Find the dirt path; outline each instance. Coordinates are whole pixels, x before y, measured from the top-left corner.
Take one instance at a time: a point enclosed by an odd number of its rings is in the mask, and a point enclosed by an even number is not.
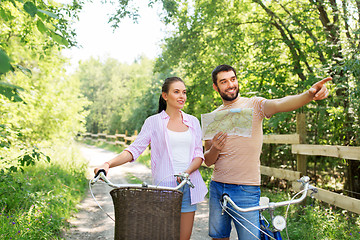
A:
[[[98,206],[89,192],[86,197],[79,206],[79,211],[69,223],[73,226],[69,231],[65,233],[65,239],[69,240],[82,239],[80,240],[105,239],[110,240],[114,239],[114,223]],[[108,175],[112,182],[117,183],[126,183],[125,177],[126,173],[130,173],[142,180],[151,183],[151,171],[145,166],[136,162],[132,162],[110,170]],[[83,155],[89,162],[89,170],[88,178],[90,179],[93,175],[93,168],[117,155],[112,152],[91,146],[85,145],[81,145],[81,151]],[[199,240],[210,239],[208,236],[208,201],[198,204],[198,209],[196,212],[194,226],[191,240]],[[113,209],[113,205],[111,197],[109,193],[111,188],[104,184],[95,184],[93,187],[93,192],[98,202],[109,215],[114,219]],[[237,239],[232,236],[231,239]]]

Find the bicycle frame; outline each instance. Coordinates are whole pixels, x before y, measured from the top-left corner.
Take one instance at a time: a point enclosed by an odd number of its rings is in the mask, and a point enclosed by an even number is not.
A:
[[[277,207],[288,206],[302,202],[306,197],[308,190],[311,190],[312,192],[316,192],[316,188],[309,184],[310,178],[305,176],[297,181],[302,183],[303,190],[296,194],[295,197],[302,192],[302,195],[298,199],[286,201],[278,202],[269,202],[270,199],[262,197],[259,206],[252,207],[246,208],[242,208],[236,205],[230,197],[226,194],[222,195],[221,204],[223,208],[223,211],[226,211],[228,205],[232,206],[235,211],[241,212],[260,211],[260,224],[261,240],[275,239],[276,240],[283,240],[280,233],[286,226],[286,220],[281,216],[274,216],[274,212]],[[271,219],[274,230],[269,229],[270,224],[266,224],[266,219],[262,216],[261,211],[268,210],[270,214]]]

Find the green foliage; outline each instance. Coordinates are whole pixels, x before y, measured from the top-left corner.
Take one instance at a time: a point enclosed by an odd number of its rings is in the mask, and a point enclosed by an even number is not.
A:
[[[0,82],[0,94],[4,96],[8,99],[13,102],[22,102],[23,100],[20,95],[20,91],[24,90],[20,87],[13,85],[9,83],[4,82]]]
[[[211,168],[206,167],[202,166],[199,169],[201,175],[208,189],[209,189],[210,181],[211,183],[211,178],[213,171],[213,169]],[[209,197],[209,191],[206,196]]]
[[[287,215],[286,214],[287,207],[277,208],[275,212],[275,215],[287,216],[287,230],[289,239],[358,239],[360,235],[360,218],[357,214],[352,214],[343,210],[335,209],[324,205],[319,201],[307,198],[304,205],[299,204],[290,206]],[[271,202],[290,200],[295,193],[291,192],[288,192],[278,188],[266,189],[268,188],[262,188],[262,196],[268,196]],[[283,239],[286,239],[286,229],[281,232]],[[264,212],[264,216],[269,220],[269,216],[267,212]]]
[[[0,48],[0,74],[1,74],[5,73],[11,69],[10,60],[6,53],[2,50]]]
[[[80,158],[76,148],[71,143],[64,145],[56,145],[53,150],[47,149],[43,149],[52,159],[51,163],[43,163],[33,166],[25,167],[23,172],[18,172],[0,171],[0,239],[61,239],[61,230],[68,226],[65,220],[69,218],[84,194],[87,188],[86,171],[86,162]]]
[[[45,154],[39,149],[36,147],[34,147],[30,149],[19,149],[22,151],[15,151],[18,155],[15,160],[15,162],[13,159],[9,158],[0,157],[1,163],[0,161],[0,166],[4,166],[1,170],[2,173],[8,172],[10,173],[19,171],[24,172],[24,167],[30,166],[34,166],[36,163],[41,161],[42,160],[47,161],[45,162],[50,162],[50,157]],[[6,143],[1,147],[10,147],[9,143],[4,142]]]
[[[214,67],[220,64],[229,64],[237,69],[241,96],[250,97],[254,95],[272,99],[303,92],[322,77],[333,76],[333,82],[326,84],[330,90],[330,96],[327,100],[313,102],[296,111],[307,113],[308,143],[358,146],[360,142],[359,115],[360,104],[359,99],[359,40],[358,35],[359,23],[356,16],[359,14],[358,1],[347,1],[342,4],[335,1],[298,1],[294,2],[284,1],[263,1],[259,0],[245,1],[203,1],[177,1],[178,8],[170,22],[174,27],[172,33],[166,38],[162,53],[155,63],[155,70],[160,73],[169,69],[181,69],[182,76],[189,82],[188,89],[187,112],[196,116],[213,110],[222,103],[212,89],[211,72]],[[294,133],[296,124],[294,113],[275,114],[269,121],[264,122],[264,133]],[[269,155],[262,155],[262,162],[267,162],[266,158],[273,159],[272,166],[279,167],[294,168],[296,164],[291,152],[277,148]],[[360,192],[356,179],[350,177],[349,181],[354,183],[351,191]],[[358,176],[360,167],[352,165],[354,176]],[[339,163],[339,169],[351,166],[346,163]],[[274,158],[274,152],[281,156]]]
[[[138,162],[143,164],[149,168],[151,168],[151,155],[150,151],[145,151],[145,152],[141,154],[137,160]]]
[[[289,236],[293,239],[356,239],[360,237],[360,232],[359,221],[360,221],[358,217],[353,217],[349,218],[350,213],[343,212],[338,210],[334,210],[330,208],[311,205],[313,206],[307,206],[297,212],[299,213],[293,213],[291,217],[293,217],[288,227]],[[307,226],[301,229],[296,227],[300,225]]]
[[[344,139],[349,139],[354,145],[359,144],[358,119],[351,109],[358,109],[359,100],[352,96],[358,96],[358,87],[350,87],[358,85],[357,72],[353,66],[359,67],[359,53],[354,44],[359,41],[354,33],[359,26],[352,21],[354,17],[350,9],[355,6],[356,1],[349,1],[343,6],[335,6],[336,3],[323,2],[319,3],[303,1],[299,1],[292,3],[285,1],[257,1],[177,1],[179,6],[177,13],[172,20],[171,24],[175,25],[175,30],[165,41],[164,51],[156,63],[156,70],[161,72],[165,69],[175,69],[180,68],[191,84],[189,85],[188,108],[189,112],[199,117],[200,113],[211,111],[218,106],[219,102],[211,87],[212,83],[210,73],[216,65],[225,63],[232,65],[238,70],[241,96],[261,96],[271,99],[302,92],[307,89],[322,76],[330,75],[334,77],[334,87],[328,84],[331,90],[331,99],[312,103],[299,111],[309,111],[310,118],[315,111],[322,113],[323,119],[326,123],[310,119],[309,126],[316,130],[315,135],[319,135],[320,139],[324,137],[328,144],[333,144],[335,139],[328,139],[328,136],[333,136],[342,144],[350,144]],[[288,114],[271,118],[265,125],[265,132],[288,133],[294,129],[293,115]],[[350,132],[354,130],[351,124],[355,124],[356,136],[352,138],[346,134],[331,129],[331,125],[334,121],[344,124],[345,129]],[[336,119],[328,118],[327,110],[333,106],[343,106],[342,117]],[[320,21],[326,14],[335,18]],[[326,21],[335,25],[330,27],[324,28]],[[341,11],[331,10],[343,7]],[[340,34],[342,28],[346,35]]]
[[[86,109],[89,113],[86,120],[86,125],[87,131],[96,133],[101,132],[115,133],[117,131],[120,133],[128,132],[130,136],[135,130],[140,130],[145,119],[156,112],[158,97],[160,94],[160,87],[159,80],[152,73],[153,62],[148,59],[142,58],[138,61],[130,65],[126,64],[122,64],[113,59],[108,59],[103,63],[95,59],[90,59],[81,63],[77,72],[75,73],[74,78],[81,82],[81,90],[83,94],[92,104]]]
[[[55,2],[8,0],[0,2],[0,23],[1,27],[0,40],[0,109],[1,116],[0,123],[0,168],[7,174],[12,174],[29,166],[33,166],[41,160],[50,161],[50,157],[41,150],[39,146],[50,145],[58,139],[70,139],[79,131],[81,131],[84,118],[83,106],[87,103],[79,92],[79,83],[66,76],[64,68],[66,61],[61,55],[61,51],[65,46],[75,46],[74,33],[70,26],[70,19],[75,17],[81,6],[77,3],[71,5],[60,5]]]
[[[126,175],[126,178],[127,182],[131,183],[132,184],[142,184],[143,182],[142,180],[133,175],[129,173]]]
[[[5,51],[0,48],[0,76],[11,70],[15,72],[15,68],[11,65],[14,53],[9,47],[15,40],[23,43],[24,47],[29,47],[25,45],[31,42],[30,46],[36,42],[32,38],[40,33],[47,37],[41,42],[37,42],[41,46],[53,48],[54,43],[60,44],[57,46],[73,46],[77,44],[74,40],[75,33],[71,30],[69,21],[64,18],[64,11],[69,16],[76,17],[77,12],[81,6],[78,4],[74,4],[71,6],[64,5],[60,6],[54,3],[50,3],[43,1],[23,1],[17,0],[11,1],[7,0],[2,2],[0,8],[0,22],[4,27],[0,35],[0,42]],[[6,52],[11,52],[11,58],[9,58]]]
[[[115,7],[115,11],[109,19],[109,23],[111,23],[113,28],[117,28],[120,23],[124,18],[128,18],[132,19],[135,24],[141,16],[139,14],[139,8],[137,2],[133,0],[123,0],[119,1],[113,0],[109,0]],[[151,7],[155,4],[160,2],[164,10],[163,16],[166,23],[170,23],[172,18],[177,11],[179,5],[178,1],[174,0],[148,0],[148,6]]]

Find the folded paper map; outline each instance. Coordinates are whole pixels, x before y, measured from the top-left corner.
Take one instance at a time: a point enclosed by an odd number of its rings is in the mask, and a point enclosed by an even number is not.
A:
[[[201,117],[202,132],[203,140],[207,140],[212,139],[214,135],[221,131],[230,135],[236,135],[246,137],[250,137],[252,129],[252,120],[253,108],[237,108],[235,109],[231,109],[212,112],[213,113],[202,114]]]

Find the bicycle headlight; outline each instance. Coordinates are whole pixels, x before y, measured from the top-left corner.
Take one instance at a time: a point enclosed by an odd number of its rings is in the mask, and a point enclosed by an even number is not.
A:
[[[276,216],[275,216],[272,222],[273,225],[276,230],[281,231],[286,227],[286,221],[284,217],[282,216],[278,216],[280,215]]]

